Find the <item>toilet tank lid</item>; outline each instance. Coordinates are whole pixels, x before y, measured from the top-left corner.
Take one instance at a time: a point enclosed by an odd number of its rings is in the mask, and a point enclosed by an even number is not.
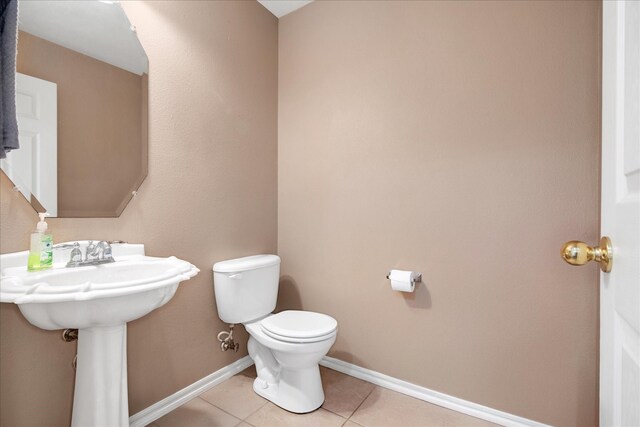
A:
[[[213,272],[228,273],[246,271],[280,264],[280,257],[276,255],[263,254],[257,255],[222,261],[218,262],[213,265]]]

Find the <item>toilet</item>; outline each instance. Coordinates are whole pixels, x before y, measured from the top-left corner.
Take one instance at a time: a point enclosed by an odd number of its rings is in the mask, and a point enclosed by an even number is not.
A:
[[[309,311],[289,310],[274,314],[279,284],[280,257],[274,255],[257,255],[218,262],[213,265],[214,288],[219,318],[229,324],[242,323],[249,334],[248,351],[256,366],[257,376],[253,384],[254,392],[290,412],[303,413],[314,411],[324,403],[324,396],[318,364],[335,342],[337,333],[337,321],[328,315]]]

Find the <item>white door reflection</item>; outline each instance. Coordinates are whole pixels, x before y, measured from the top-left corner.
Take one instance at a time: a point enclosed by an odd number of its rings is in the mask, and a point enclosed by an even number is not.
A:
[[[57,216],[57,84],[48,81],[17,73],[16,80],[16,99],[20,148],[8,153],[6,159],[2,159],[0,166],[21,193],[35,206],[40,205],[53,217]]]

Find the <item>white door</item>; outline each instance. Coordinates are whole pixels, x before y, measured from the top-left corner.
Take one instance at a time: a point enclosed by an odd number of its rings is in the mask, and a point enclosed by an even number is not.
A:
[[[602,166],[601,234],[610,237],[613,245],[613,263],[611,273],[601,273],[600,343],[600,426],[640,426],[640,1],[603,1]]]
[[[29,201],[33,195],[44,208],[53,216],[57,216],[57,84],[48,81],[17,73],[16,78],[16,101],[20,148],[8,153],[6,159],[2,159],[0,167]]]

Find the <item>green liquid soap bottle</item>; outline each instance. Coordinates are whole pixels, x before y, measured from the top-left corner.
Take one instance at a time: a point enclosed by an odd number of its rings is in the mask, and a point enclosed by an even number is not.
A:
[[[28,258],[28,271],[38,271],[48,269],[53,266],[53,239],[51,234],[45,234],[48,227],[44,217],[51,215],[47,213],[39,213],[40,220],[37,224],[36,230],[31,234],[30,245],[30,250]]]

